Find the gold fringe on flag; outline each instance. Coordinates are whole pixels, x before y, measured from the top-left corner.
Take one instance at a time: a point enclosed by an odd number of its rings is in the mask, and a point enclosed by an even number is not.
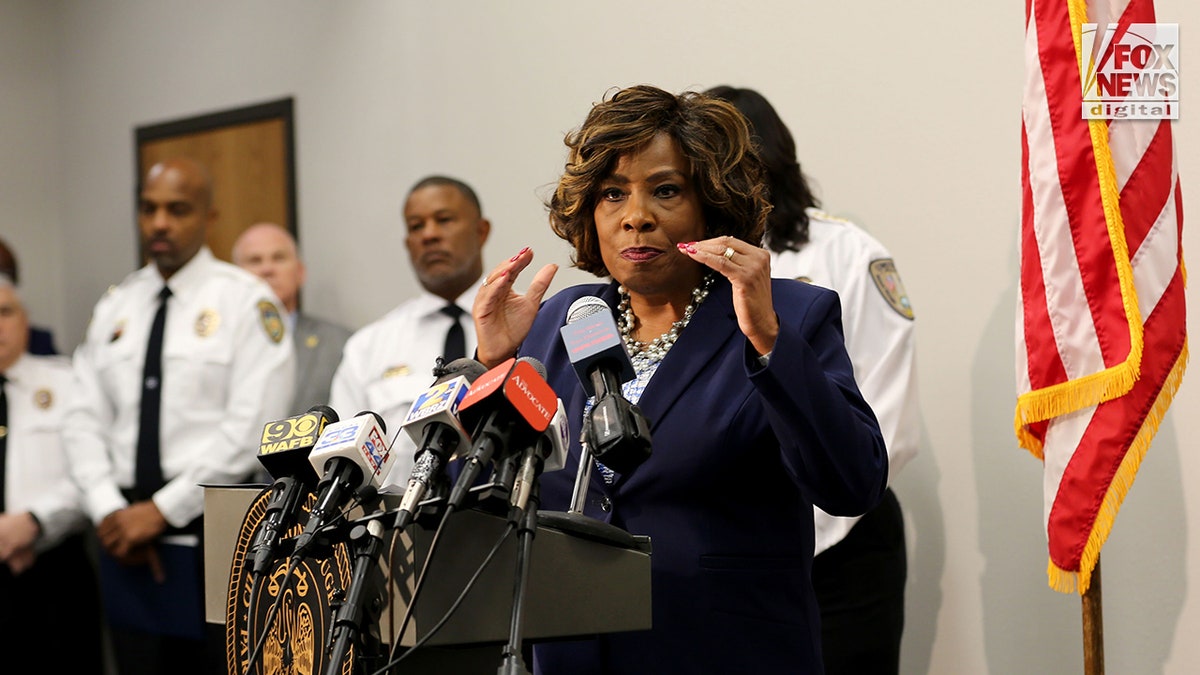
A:
[[[1039,459],[1045,460],[1041,441],[1028,431],[1026,425],[1060,416],[1113,399],[1129,392],[1139,377],[1144,341],[1142,320],[1133,281],[1133,274],[1119,201],[1116,173],[1109,144],[1108,126],[1104,120],[1090,120],[1088,124],[1096,166],[1099,188],[1111,250],[1114,258],[1130,339],[1130,350],[1123,362],[1100,371],[1054,385],[1027,392],[1018,397],[1014,425],[1019,444]],[[1081,27],[1086,21],[1086,3],[1082,0],[1068,2],[1072,34],[1078,64],[1082,64]]]
[[[1144,345],[1144,328],[1136,293],[1111,150],[1107,121],[1090,119],[1088,124],[1096,167],[1100,195],[1130,337],[1130,351],[1123,362],[1098,372],[1019,396],[1015,424],[1019,443],[1044,461],[1042,442],[1025,425],[1046,420],[1110,400],[1128,393],[1139,377]],[[1182,380],[1188,359],[1187,338],[1155,401],[1122,459],[1117,471],[1107,489],[1082,551],[1078,570],[1062,569],[1050,561],[1048,565],[1048,584],[1056,591],[1086,593],[1102,547],[1109,535],[1118,512],[1133,483],[1141,463]],[[1078,64],[1093,60],[1093,54],[1082,55],[1082,24],[1087,22],[1087,9],[1085,0],[1068,0],[1067,5]],[[1180,271],[1186,284],[1186,270],[1180,261]]]
[[[1109,535],[1118,512],[1133,483],[1140,465],[1181,383],[1189,355],[1186,339],[1179,356],[1167,377],[1152,407],[1125,455],[1119,468],[1107,491],[1083,551],[1078,572],[1059,568],[1051,561],[1048,566],[1048,580],[1051,588],[1060,592],[1069,593],[1077,591],[1081,596],[1089,589],[1091,576],[1102,547]]]

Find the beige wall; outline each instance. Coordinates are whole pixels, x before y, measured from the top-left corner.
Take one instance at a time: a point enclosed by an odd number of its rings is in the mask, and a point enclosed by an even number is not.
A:
[[[755,87],[773,100],[797,136],[802,163],[830,211],[855,218],[891,247],[916,308],[925,435],[920,457],[899,477],[896,488],[909,520],[910,562],[905,673],[1081,673],[1079,599],[1046,588],[1040,464],[1017,447],[1012,431],[1016,240],[1019,217],[1023,2],[730,2],[613,0],[607,3],[319,0],[179,2],[0,0],[0,204],[0,233],[20,247],[34,315],[53,325],[66,348],[81,337],[95,298],[132,268],[135,258],[132,200],[133,127],[293,95],[296,103],[300,235],[310,266],[309,310],[360,327],[415,290],[400,238],[399,206],[407,185],[428,172],[456,174],[475,185],[495,226],[486,254],[490,265],[531,244],[539,261],[566,262],[565,248],[549,236],[539,198],[563,165],[562,137],[610,87],[646,82],[676,91],[724,83]],[[1200,485],[1200,422],[1194,372],[1185,381],[1104,549],[1105,647],[1109,673],[1189,673],[1200,658],[1200,497],[1184,485]],[[1200,167],[1200,141],[1190,123],[1200,106],[1200,81],[1185,79],[1177,140],[1185,202]],[[1193,2],[1159,0],[1159,20],[1180,22],[1185,59],[1200,11]],[[1185,234],[1185,251],[1194,250],[1200,229]],[[555,287],[585,279],[564,270]],[[32,267],[33,257],[46,261],[39,277]],[[1189,298],[1200,309],[1194,283]]]

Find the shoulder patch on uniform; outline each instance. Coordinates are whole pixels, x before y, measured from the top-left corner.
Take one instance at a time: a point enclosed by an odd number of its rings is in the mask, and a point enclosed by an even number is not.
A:
[[[910,320],[914,319],[914,313],[905,289],[896,269],[893,259],[887,258],[872,261],[869,266],[871,276],[878,290],[891,307],[902,316]]]
[[[260,322],[268,337],[275,343],[281,342],[284,336],[285,331],[283,322],[279,311],[275,304],[267,300],[260,300],[257,306],[260,313]]]

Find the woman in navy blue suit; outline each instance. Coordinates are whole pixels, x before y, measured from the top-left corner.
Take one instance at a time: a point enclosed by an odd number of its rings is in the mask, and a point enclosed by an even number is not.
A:
[[[490,368],[517,354],[544,362],[550,384],[563,400],[574,431],[590,404],[565,352],[559,332],[573,300],[596,295],[611,306],[638,376],[622,388],[651,422],[651,457],[624,475],[599,464],[591,474],[584,513],[652,540],[652,629],[535,646],[535,671],[541,675],[715,673],[821,673],[819,616],[810,581],[813,552],[813,504],[836,515],[860,515],[877,504],[887,485],[887,456],[875,416],[860,395],[843,342],[838,299],[834,292],[790,280],[771,280],[769,252],[759,246],[769,207],[760,164],[752,150],[745,121],[731,104],[693,92],[675,95],[647,85],[618,91],[593,107],[581,128],[568,136],[569,160],[549,205],[552,230],[574,246],[574,265],[609,281],[568,288],[541,304],[557,267],[548,264],[535,273],[524,295],[512,290],[515,279],[534,259],[528,247],[490,272],[475,302],[479,360]],[[542,509],[567,510],[581,450],[574,444],[566,468],[541,477]]]

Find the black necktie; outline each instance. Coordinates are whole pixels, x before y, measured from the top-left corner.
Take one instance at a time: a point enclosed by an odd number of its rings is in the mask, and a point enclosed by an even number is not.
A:
[[[452,323],[447,332],[444,346],[443,357],[445,364],[457,359],[465,357],[465,334],[460,318],[465,312],[455,304],[449,304],[439,310],[452,319]]]
[[[6,375],[0,374],[0,512],[7,512],[5,499],[6,465],[7,459],[6,452],[8,429],[8,408],[5,387],[7,380]]]
[[[162,348],[168,298],[172,292],[165,285],[158,295],[159,305],[152,324],[144,365],[135,472],[134,497],[139,500],[147,499],[164,484],[160,459],[160,416],[162,381]]]

